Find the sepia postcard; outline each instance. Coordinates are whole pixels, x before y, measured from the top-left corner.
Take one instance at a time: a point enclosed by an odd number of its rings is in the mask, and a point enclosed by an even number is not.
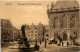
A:
[[[0,42],[1,40],[0,49],[1,47],[0,51],[3,52],[80,52],[80,21],[79,10],[80,10],[79,6],[80,6],[79,4],[80,0],[1,0],[0,3],[0,26],[1,24],[0,29],[1,29],[0,32]]]

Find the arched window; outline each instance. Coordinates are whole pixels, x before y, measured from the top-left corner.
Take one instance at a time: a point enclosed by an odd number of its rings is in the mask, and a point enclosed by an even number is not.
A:
[[[64,15],[62,18],[62,28],[67,28],[67,16]]]
[[[58,18],[56,16],[54,19],[54,28],[58,28],[58,24],[59,26],[58,22]]]
[[[70,23],[70,27],[73,28],[75,27],[75,18],[74,15],[71,19]]]

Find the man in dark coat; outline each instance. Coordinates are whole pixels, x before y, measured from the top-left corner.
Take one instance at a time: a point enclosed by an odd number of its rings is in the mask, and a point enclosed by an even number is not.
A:
[[[45,39],[45,49],[46,47],[46,43],[47,43]]]
[[[69,44],[69,43],[68,41],[67,44],[67,48]]]
[[[63,40],[62,42],[62,47],[63,45]]]

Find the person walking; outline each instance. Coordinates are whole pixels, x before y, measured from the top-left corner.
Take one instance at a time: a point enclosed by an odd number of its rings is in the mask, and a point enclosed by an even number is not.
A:
[[[45,39],[45,49],[46,47],[46,43],[47,43]]]
[[[35,44],[35,49],[37,49],[37,40]]]
[[[40,44],[41,46],[41,42],[40,40]]]
[[[63,40],[62,42],[62,47],[63,45]]]
[[[67,48],[69,44],[69,43],[68,41],[67,44]]]

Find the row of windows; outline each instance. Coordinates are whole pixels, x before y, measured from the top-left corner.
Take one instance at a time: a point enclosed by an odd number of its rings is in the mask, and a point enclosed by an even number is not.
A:
[[[28,36],[35,36],[33,35],[38,36],[37,34],[32,35],[34,34],[28,34]]]
[[[42,36],[39,34],[28,34],[28,36],[35,36],[33,35],[38,36]]]
[[[12,32],[10,29],[1,29],[2,34],[3,33],[7,33],[8,34]]]
[[[52,28],[60,28],[58,27],[63,28],[67,28],[67,23],[68,25],[67,20],[68,22],[66,15],[64,18],[63,16],[60,22],[59,23],[59,19],[57,17],[53,19],[55,20],[52,21]],[[73,28],[75,27],[76,19],[75,21],[76,17],[73,16],[70,21],[70,27]]]
[[[1,26],[4,27],[12,27],[10,23],[1,23]]]
[[[70,36],[75,37],[77,37],[77,32],[72,32],[70,35]],[[54,38],[59,38],[59,35],[57,31],[55,32],[54,33]],[[68,35],[66,33],[63,33],[63,37],[65,34]]]
[[[35,33],[33,32],[37,33],[37,31],[33,30],[35,31],[28,31],[28,33]]]

